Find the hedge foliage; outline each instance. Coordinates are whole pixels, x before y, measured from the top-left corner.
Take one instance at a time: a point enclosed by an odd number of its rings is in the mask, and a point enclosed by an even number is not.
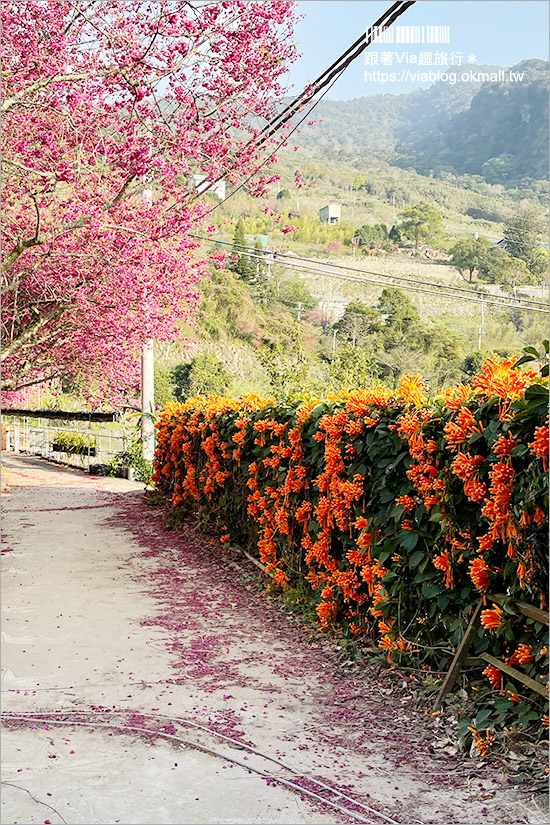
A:
[[[487,651],[545,685],[548,680],[547,627],[518,613],[514,599],[547,609],[548,556],[547,524],[548,380],[534,370],[520,371],[513,359],[490,358],[470,385],[460,385],[430,398],[420,376],[406,376],[395,394],[383,387],[340,394],[323,401],[279,406],[273,400],[250,396],[238,399],[196,398],[166,407],[158,424],[158,441],[153,480],[178,511],[194,511],[218,527],[221,542],[236,542],[258,557],[272,573],[275,586],[298,588],[314,604],[319,623],[326,629],[373,640],[397,663],[445,670],[480,598],[484,599],[480,628],[473,642],[472,656]],[[543,699],[489,665],[476,685],[484,709],[477,721],[540,727]],[[505,601],[492,601],[490,594],[505,594]]]

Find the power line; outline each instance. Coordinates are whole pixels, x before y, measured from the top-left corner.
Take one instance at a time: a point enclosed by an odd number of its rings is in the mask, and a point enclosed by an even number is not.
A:
[[[397,285],[405,291],[411,291],[433,295],[438,297],[469,301],[484,305],[495,305],[501,308],[515,308],[523,310],[548,314],[548,307],[540,302],[531,302],[527,299],[510,299],[515,303],[505,303],[501,300],[493,300],[484,293],[477,293],[478,298],[470,294],[455,294],[441,290],[445,289],[467,292],[462,287],[447,287],[443,285],[434,289],[435,285],[428,282],[410,279],[400,276],[361,270],[340,265],[321,264],[313,259],[303,258],[296,256],[286,260],[282,254],[280,258],[273,257],[272,262],[281,264],[288,268],[307,273],[312,273],[320,276],[363,283],[372,283],[384,286],[392,286],[389,280],[397,280],[403,283]],[[256,260],[265,261],[265,253],[254,248],[201,236],[192,236],[210,243],[222,245],[244,250],[248,256]],[[361,274],[347,274],[331,271],[333,267],[340,270],[350,270]],[[373,275],[387,280],[377,280],[363,276],[364,271],[368,275]],[[319,270],[318,266],[330,266],[330,270]],[[410,284],[421,284],[431,288],[417,287]],[[312,263],[316,268],[306,265]],[[531,306],[535,303],[539,306]]]
[[[310,115],[319,103],[355,58],[359,56],[369,45],[382,28],[387,28],[395,22],[408,8],[414,4],[415,0],[408,0],[404,2],[400,1],[394,4],[359,38],[326,70],[281,112],[273,118],[262,130],[259,134],[245,144],[244,149],[255,143],[257,148],[261,148],[270,137],[282,128],[285,123],[295,114],[303,108],[322,88],[326,89],[321,96],[316,100],[308,111],[284,137],[256,169],[253,173],[246,178],[223,201],[214,205],[196,220],[201,220],[218,208],[241,189],[268,163],[278,150]],[[221,174],[206,186],[201,185],[200,195],[190,201],[191,203],[218,183],[225,175]]]
[[[391,278],[395,280],[427,286],[433,288],[434,286],[462,293],[468,297],[472,297],[472,291],[464,287],[440,284],[441,285],[420,279],[409,278],[405,276],[394,275],[366,270],[360,269],[356,267],[338,264],[327,263],[323,265],[333,268]],[[518,302],[547,308],[547,304],[534,299],[524,298],[514,298]],[[303,256],[296,256],[302,261],[310,263],[318,263],[313,259],[307,258]],[[475,295],[482,296],[477,300],[485,300],[486,293],[478,291]]]
[[[308,102],[337,75],[339,76],[372,42],[376,35],[382,30],[388,28],[410,7],[414,4],[414,0],[406,2],[396,2],[363,34],[327,69],[264,128],[258,137],[267,132],[258,145],[260,146],[276,131],[300,109]]]

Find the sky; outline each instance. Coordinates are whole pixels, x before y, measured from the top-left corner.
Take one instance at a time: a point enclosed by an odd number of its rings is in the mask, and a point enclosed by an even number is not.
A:
[[[393,26],[424,27],[425,42],[421,45],[396,42],[397,32],[393,34],[394,42],[373,44],[353,62],[326,95],[326,99],[350,99],[378,93],[401,94],[422,86],[427,87],[447,73],[452,76],[446,82],[461,82],[461,64],[471,56],[476,58],[472,63],[510,67],[527,58],[548,59],[549,5],[545,0],[417,0]],[[299,14],[305,15],[295,28],[297,49],[302,54],[290,71],[289,82],[294,84],[291,94],[296,94],[317,77],[393,4],[393,0],[300,0],[297,4]],[[439,42],[428,42],[428,26],[448,27],[448,43],[444,32]],[[423,52],[422,64],[411,62]],[[428,75],[424,80],[418,73]]]

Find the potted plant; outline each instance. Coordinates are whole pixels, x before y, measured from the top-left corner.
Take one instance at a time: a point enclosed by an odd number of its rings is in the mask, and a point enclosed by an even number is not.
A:
[[[63,431],[56,434],[55,439],[52,445],[53,452],[62,452],[70,454],[74,454],[96,456],[97,450],[97,443],[95,438],[91,439],[85,434],[74,431]]]

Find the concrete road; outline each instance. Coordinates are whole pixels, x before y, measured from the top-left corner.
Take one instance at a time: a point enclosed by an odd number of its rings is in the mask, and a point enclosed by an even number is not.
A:
[[[254,580],[256,570],[230,560],[207,540],[164,529],[164,512],[147,504],[142,485],[124,480],[95,478],[30,457],[3,454],[9,489],[3,497],[2,701],[4,713],[2,823],[275,823],[535,823],[547,821],[536,798],[510,788],[504,775],[455,753],[450,756],[432,747],[441,734],[427,725],[410,695],[367,668],[359,671],[342,663],[330,642],[314,640],[280,605],[263,597]]]

